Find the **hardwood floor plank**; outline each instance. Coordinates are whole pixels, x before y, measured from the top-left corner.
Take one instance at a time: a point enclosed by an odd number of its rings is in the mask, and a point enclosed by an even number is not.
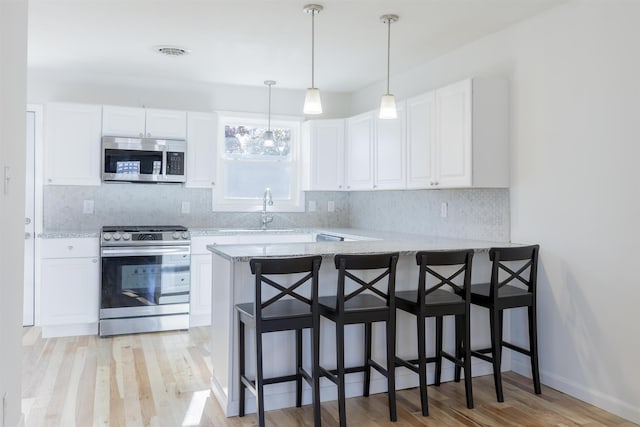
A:
[[[179,426],[245,427],[257,425],[255,414],[227,419],[210,391],[211,370],[209,328],[192,328],[189,332],[182,331],[100,338],[94,336],[42,339],[38,328],[25,328],[23,338],[23,411],[25,415],[25,427],[84,427],[92,425],[96,427],[174,427]],[[590,427],[603,426],[632,427],[637,425],[547,387],[543,387],[543,395],[534,395],[530,379],[508,371],[504,376],[505,403],[496,402],[492,376],[477,377],[473,379],[475,409],[466,409],[464,383],[450,382],[428,388],[430,417],[421,416],[420,399],[417,388],[397,391],[398,422],[390,423],[386,393],[347,399],[347,419],[349,425],[362,427],[497,426],[545,426]],[[267,425],[282,427],[304,427],[313,425],[312,405],[266,412]],[[337,401],[322,403],[323,427],[338,427]]]

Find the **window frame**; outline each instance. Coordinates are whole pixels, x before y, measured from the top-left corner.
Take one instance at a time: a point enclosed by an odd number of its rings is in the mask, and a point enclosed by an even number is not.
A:
[[[225,126],[230,125],[236,126],[240,125],[260,127],[268,127],[268,118],[261,114],[234,112],[218,112],[217,129],[216,138],[218,142],[216,152],[216,176],[212,194],[212,210],[218,212],[262,212],[263,194],[257,194],[255,198],[225,198],[225,171],[226,163],[240,161],[253,162],[257,160],[244,160],[240,159],[232,160],[225,158]],[[305,212],[305,195],[303,187],[302,125],[303,119],[299,117],[285,116],[275,116],[271,115],[271,129],[282,127],[291,128],[290,154],[291,174],[290,191],[291,199],[273,199],[273,205],[267,207],[267,212]]]

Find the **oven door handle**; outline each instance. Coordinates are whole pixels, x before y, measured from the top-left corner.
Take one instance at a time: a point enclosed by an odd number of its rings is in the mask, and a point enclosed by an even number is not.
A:
[[[101,253],[101,257],[141,256],[168,255],[190,255],[190,247],[168,246],[158,246],[154,247],[114,247],[102,248]]]

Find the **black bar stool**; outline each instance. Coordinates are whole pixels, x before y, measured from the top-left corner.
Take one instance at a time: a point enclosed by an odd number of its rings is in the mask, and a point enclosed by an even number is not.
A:
[[[251,271],[255,276],[255,303],[243,303],[235,306],[238,315],[239,327],[239,416],[245,416],[245,387],[256,396],[258,423],[261,427],[265,426],[263,385],[283,382],[296,381],[296,406],[300,408],[302,401],[302,378],[311,384],[314,409],[314,421],[316,426],[320,425],[320,411],[319,388],[317,339],[314,332],[320,330],[314,323],[320,323],[316,308],[318,292],[318,273],[322,258],[318,256],[281,259],[275,258],[250,260]],[[296,374],[270,378],[264,378],[263,367],[262,335],[266,333],[291,330],[296,332]],[[256,336],[256,373],[255,380],[248,379],[245,374],[245,325],[255,328]],[[302,366],[302,329],[312,328],[312,375],[305,371]],[[305,274],[292,284],[288,284],[283,276],[278,284],[276,275]],[[310,281],[311,283],[310,296],[300,295],[300,287]],[[274,297],[262,289],[265,284],[276,290]]]
[[[460,369],[464,368],[466,400],[468,409],[473,408],[470,344],[470,293],[472,250],[462,250],[458,251],[421,251],[416,254],[416,261],[419,266],[418,290],[400,291],[396,293],[396,305],[398,309],[403,310],[416,316],[418,336],[418,360],[406,360],[396,357],[396,365],[408,368],[419,375],[422,415],[428,416],[427,381],[426,364],[436,362],[434,385],[440,385],[442,362],[443,357],[456,364],[455,381],[460,382]],[[443,351],[443,316],[455,315],[455,356]],[[426,357],[425,320],[429,317],[436,317],[436,335],[435,356]],[[453,273],[442,275],[432,267],[456,268]]]
[[[490,315],[491,347],[477,350],[470,352],[473,356],[492,363],[497,400],[500,402],[504,401],[501,377],[501,368],[502,346],[530,357],[535,393],[541,395],[538,360],[536,303],[537,273],[539,245],[532,245],[523,247],[491,248],[489,254],[492,264],[491,283],[472,285],[471,290],[471,303],[487,308]],[[503,324],[503,310],[518,307],[528,307],[529,350],[505,341],[502,336]],[[523,286],[514,286],[515,283]]]
[[[345,395],[345,374],[364,372],[363,396],[369,396],[371,368],[375,369],[387,378],[390,421],[397,421],[395,394],[395,371],[394,367],[395,351],[395,285],[396,267],[399,253],[386,253],[384,254],[358,255],[335,255],[335,265],[338,271],[337,296],[319,297],[319,314],[335,322],[336,336],[337,369],[331,371],[319,366],[320,373],[337,385],[340,425],[342,427],[346,426]],[[345,349],[344,332],[345,325],[364,324],[364,366],[346,368],[344,358]],[[372,323],[386,321],[387,360],[385,368],[371,359],[372,335]],[[372,280],[368,281],[360,278],[370,270],[383,270]],[[345,279],[349,279],[349,291]],[[317,352],[314,359],[319,360]],[[379,284],[382,290],[375,286]],[[314,351],[320,351],[317,347]]]

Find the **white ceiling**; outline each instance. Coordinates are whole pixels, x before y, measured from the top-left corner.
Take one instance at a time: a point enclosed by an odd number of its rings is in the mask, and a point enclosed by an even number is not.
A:
[[[277,87],[302,89],[310,86],[311,16],[303,12],[303,6],[312,1],[292,0],[29,0],[29,43],[28,64],[30,68],[148,78],[157,78],[256,86],[268,79],[277,80]],[[316,0],[325,8],[316,18],[316,86],[323,90],[342,92],[354,91],[386,77],[386,46],[387,28],[379,19],[382,14],[395,13],[401,18],[391,26],[391,74],[401,72],[556,5],[565,0]],[[155,52],[152,47],[163,44],[182,46],[192,51],[183,57],[166,57]]]

